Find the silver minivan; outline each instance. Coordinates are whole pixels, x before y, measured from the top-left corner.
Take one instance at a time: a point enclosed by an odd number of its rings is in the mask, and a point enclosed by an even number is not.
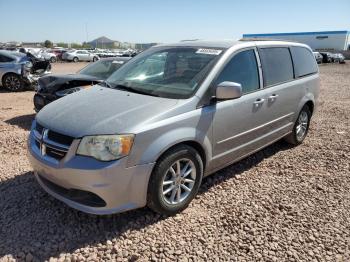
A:
[[[303,44],[278,41],[252,41],[242,40],[237,42],[229,41],[190,41],[153,47],[133,58],[104,82],[53,102],[39,112],[33,122],[28,142],[30,160],[39,183],[48,193],[72,207],[88,213],[99,214],[110,214],[146,206],[160,213],[170,215],[185,209],[197,193],[203,178],[283,138],[295,146],[302,143],[307,134],[311,117],[315,110],[319,89],[319,71],[311,49]]]

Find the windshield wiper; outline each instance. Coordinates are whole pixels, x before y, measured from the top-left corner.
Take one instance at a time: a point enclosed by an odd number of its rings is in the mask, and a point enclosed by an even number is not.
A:
[[[107,81],[103,81],[98,83],[97,84],[97,85],[104,86],[104,87],[113,88],[113,86],[109,83]]]
[[[159,97],[159,95],[144,91],[131,87],[124,85],[118,84],[113,87],[114,88],[125,91],[127,91],[140,94],[152,96]]]

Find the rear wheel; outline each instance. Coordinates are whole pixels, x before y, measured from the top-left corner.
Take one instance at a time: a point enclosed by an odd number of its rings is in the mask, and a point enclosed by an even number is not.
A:
[[[172,215],[182,211],[188,206],[197,193],[201,183],[203,174],[203,163],[200,156],[196,150],[191,147],[185,145],[181,145],[169,151],[157,162],[150,179],[148,188],[147,205],[153,210],[158,213],[166,215]]]
[[[293,129],[292,133],[288,135],[285,139],[287,142],[293,145],[298,145],[302,143],[308,133],[311,116],[312,115],[310,110],[308,106],[306,105],[305,105],[300,112]]]
[[[51,63],[55,63],[57,61],[56,57],[51,57],[50,60]]]
[[[79,58],[78,57],[74,57],[73,60],[73,62],[78,62],[79,60]]]
[[[93,62],[95,62],[99,59],[97,57],[93,57]]]
[[[17,92],[23,90],[24,86],[24,84],[20,76],[15,74],[8,74],[3,77],[3,83],[4,87],[10,91],[15,92]]]

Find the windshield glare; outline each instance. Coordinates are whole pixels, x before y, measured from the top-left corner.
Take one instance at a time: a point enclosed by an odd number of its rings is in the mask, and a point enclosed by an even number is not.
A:
[[[117,60],[118,61],[110,60],[100,60],[91,64],[90,64],[78,72],[81,74],[97,77],[99,79],[104,80],[108,78],[110,76],[118,69],[123,65],[125,61],[121,61]]]
[[[195,92],[199,85],[213,65],[222,53],[221,49],[194,48],[190,47],[173,48],[165,47],[161,48],[153,48],[138,55],[119,70],[109,77],[107,81],[112,87],[124,86],[129,87],[147,94],[170,98],[190,98]]]

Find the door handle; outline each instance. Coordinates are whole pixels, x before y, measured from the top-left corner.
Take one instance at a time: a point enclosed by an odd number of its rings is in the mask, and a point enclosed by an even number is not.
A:
[[[259,106],[264,103],[265,99],[261,98],[257,99],[253,104],[256,106]]]
[[[276,100],[279,95],[276,94],[272,94],[272,95],[268,97],[269,101],[273,101]]]

